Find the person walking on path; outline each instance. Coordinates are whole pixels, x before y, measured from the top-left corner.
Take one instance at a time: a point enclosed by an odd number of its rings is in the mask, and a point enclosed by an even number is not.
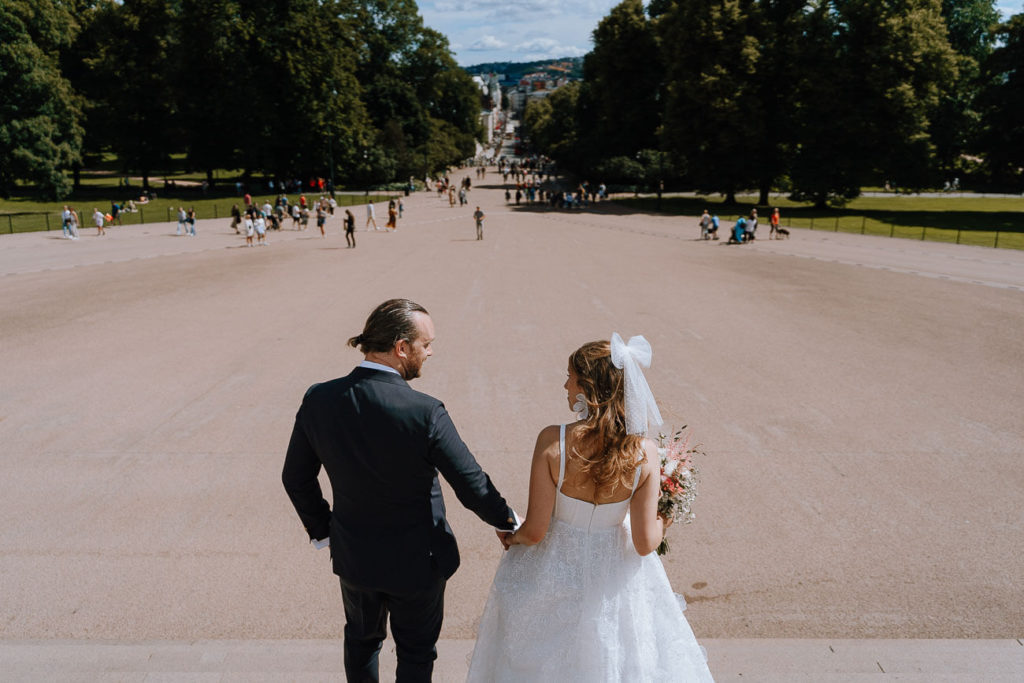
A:
[[[394,231],[397,227],[397,208],[393,200],[389,205],[388,212],[388,220],[386,224],[386,229],[390,231]]]
[[[330,547],[333,570],[339,578],[346,621],[344,629],[344,666],[348,681],[378,681],[378,657],[389,621],[397,652],[396,681],[430,681],[437,653],[436,642],[442,626],[445,585],[460,564],[456,540],[447,519],[438,474],[443,476],[464,506],[501,534],[514,530],[518,518],[464,444],[442,402],[409,386],[433,351],[435,328],[426,308],[406,299],[392,299],[381,304],[369,315],[362,332],[347,342],[364,353],[364,361],[347,376],[310,386],[297,413],[282,472],[282,483],[315,548]],[[333,507],[326,501],[317,477],[325,469],[333,491]]]
[[[708,211],[705,208],[699,222],[701,230],[701,239],[706,240],[710,237],[709,233],[711,224],[711,217]]]
[[[316,222],[321,234],[322,239],[326,237],[325,230],[325,224],[327,212],[324,207],[323,203],[317,203],[316,210]]]
[[[63,237],[66,239],[71,239],[70,226],[71,219],[70,216],[71,213],[68,205],[64,205],[61,216],[62,216],[62,225]]]
[[[70,235],[70,239],[75,240],[79,239],[78,229],[79,223],[79,216],[74,207],[69,207],[69,219],[68,227]]]
[[[779,230],[780,214],[778,208],[774,208],[770,217],[770,228],[769,239],[771,240],[777,236],[780,237]]]
[[[476,232],[476,238],[478,241],[483,239],[483,222],[485,215],[478,205],[473,215],[475,220]]]
[[[232,219],[231,226],[235,231],[238,235],[240,232],[239,226],[241,222],[241,212],[237,203],[235,203],[231,209],[231,213]]]
[[[99,209],[94,207],[94,211],[93,218],[95,224],[98,230],[97,236],[101,236],[105,235],[104,224],[105,216]]]
[[[257,245],[266,245],[266,221],[262,211],[257,210],[254,220],[254,224],[257,235]]]
[[[178,210],[177,219],[178,223],[177,226],[176,235],[181,235],[183,230],[187,236],[188,232],[186,226],[187,214],[184,208],[180,206]]]
[[[367,213],[366,230],[369,230],[370,223],[372,223],[374,231],[379,230],[379,228],[375,220],[375,208],[373,203],[369,202],[367,205]]]
[[[349,209],[345,209],[345,216],[344,221],[346,244],[347,242],[347,248],[356,248],[356,243],[354,235],[355,231],[355,220],[354,216]]]
[[[187,233],[191,236],[196,236],[196,214],[194,207],[190,207],[187,213],[186,221]]]

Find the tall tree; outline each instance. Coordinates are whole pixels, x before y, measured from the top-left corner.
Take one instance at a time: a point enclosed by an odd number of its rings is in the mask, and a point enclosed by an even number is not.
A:
[[[240,158],[245,169],[265,171],[282,178],[329,174],[332,158],[340,176],[355,175],[374,136],[362,102],[363,89],[355,77],[355,24],[347,10],[349,3],[320,0],[250,0],[240,5],[242,26],[236,44],[243,57],[244,68],[232,84],[236,100],[235,114]],[[301,37],[301,51],[296,46],[297,37]]]
[[[663,128],[664,141],[670,151],[686,163],[693,184],[701,191],[724,193],[728,202],[734,202],[737,190],[753,185],[756,177],[756,161],[751,157],[763,132],[763,124],[756,113],[757,101],[756,77],[760,52],[750,24],[752,5],[751,0],[690,0],[673,4],[661,17],[658,24],[667,72],[666,104]]]
[[[582,132],[584,139],[603,141],[599,148],[603,157],[627,156],[632,157],[640,150],[654,148],[658,145],[657,133],[660,124],[662,88],[664,70],[657,38],[652,24],[645,15],[642,0],[623,0],[600,21],[593,33],[594,47],[584,58],[583,77],[593,95],[596,130]]]
[[[1024,186],[1024,119],[1021,114],[1024,110],[1024,12],[1013,16],[997,28],[996,36],[1000,43],[984,64],[984,78],[988,84],[980,97],[983,120],[983,132],[980,139],[980,146],[985,158],[985,165],[995,183],[1019,192]]]
[[[857,195],[862,184],[888,179],[903,187],[921,187],[929,182],[934,164],[934,144],[929,136],[930,120],[938,106],[942,86],[957,78],[956,58],[948,42],[938,0],[907,0],[882,4],[868,0],[837,0],[822,3],[808,16],[808,44],[800,94],[800,143],[793,162],[792,178],[796,196],[819,203],[842,201]]]
[[[970,148],[979,131],[980,116],[977,106],[977,97],[982,85],[980,68],[994,47],[994,29],[1000,18],[992,0],[942,0],[942,15],[946,23],[949,42],[956,55],[958,71],[957,78],[942,89],[939,105],[932,119],[930,133],[936,148],[936,157],[940,169],[946,176],[957,172],[962,164],[963,156]]]
[[[9,196],[18,181],[31,182],[39,194],[57,199],[63,197],[71,188],[63,172],[79,159],[83,134],[80,99],[73,93],[70,83],[61,75],[57,58],[59,50],[68,46],[77,30],[77,22],[62,4],[48,0],[0,0],[0,196]]]
[[[191,165],[206,171],[208,182],[213,183],[213,168],[233,168],[237,166],[239,146],[237,112],[244,107],[244,97],[232,86],[243,74],[244,66],[239,58],[238,43],[246,33],[237,0],[180,0],[180,9],[177,15],[177,30],[181,47],[174,67],[182,135],[181,144],[187,152]]]
[[[473,85],[470,75],[456,65],[445,36],[424,26],[414,0],[365,0],[354,4],[351,15],[356,27],[357,78],[364,89],[364,99],[371,121],[378,132],[378,144],[391,159],[394,172],[402,177],[441,170],[473,154],[476,140],[480,137],[480,94]]]
[[[179,103],[175,78],[178,52],[181,48],[177,28],[175,0],[105,0],[99,3],[91,27],[95,34],[98,54],[85,60],[92,70],[94,81],[102,85],[102,92],[90,94],[97,100],[90,111],[89,125],[97,130],[103,145],[116,153],[125,171],[141,174],[143,187],[148,187],[150,178],[156,170],[165,168],[170,154],[183,147],[178,115]]]
[[[752,152],[760,205],[767,205],[771,191],[780,177],[787,173],[793,152],[799,142],[798,135],[796,97],[800,83],[801,55],[805,51],[808,9],[806,0],[761,0],[752,8],[755,13],[752,30],[758,46],[757,74],[753,88],[755,106],[748,110],[748,115],[759,118],[761,134],[755,138],[756,145]]]

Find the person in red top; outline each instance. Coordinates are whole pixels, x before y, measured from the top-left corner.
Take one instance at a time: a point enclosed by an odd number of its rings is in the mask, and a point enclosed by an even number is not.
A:
[[[774,208],[770,218],[770,232],[769,239],[773,239],[777,235],[781,237],[779,233],[779,224],[780,216],[778,208]]]

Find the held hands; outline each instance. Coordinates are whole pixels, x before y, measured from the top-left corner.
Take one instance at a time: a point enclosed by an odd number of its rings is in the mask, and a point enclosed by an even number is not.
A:
[[[506,531],[496,530],[496,534],[503,547],[507,551],[511,547],[512,543],[512,539],[514,532],[510,531]]]

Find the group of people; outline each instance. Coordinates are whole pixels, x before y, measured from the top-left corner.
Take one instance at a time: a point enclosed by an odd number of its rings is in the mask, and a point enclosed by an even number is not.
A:
[[[61,212],[62,234],[64,239],[79,240],[79,228],[82,224],[81,216],[76,209],[68,205],[64,205]],[[98,208],[93,207],[92,220],[97,230],[97,237],[106,235],[105,226],[115,222],[120,224],[121,207],[116,203],[112,203],[111,213],[105,213]]]
[[[388,205],[388,218],[384,230],[389,231],[393,231],[397,229],[398,219],[404,216],[404,201],[400,197],[397,199],[390,199]],[[367,218],[365,228],[369,231],[371,224],[375,231],[380,230],[376,220],[376,211],[373,203],[369,202],[366,206]]]
[[[650,367],[651,345],[641,336],[587,342],[571,353],[563,369],[565,400],[573,419],[540,429],[531,461],[526,516],[522,520],[476,461],[440,400],[409,387],[433,352],[434,324],[426,309],[407,299],[391,299],[372,310],[362,330],[347,343],[361,352],[364,360],[347,376],[311,385],[302,398],[284,461],[282,483],[314,548],[329,548],[334,573],[339,577],[344,614],[344,667],[348,681],[378,681],[379,654],[389,626],[396,645],[398,681],[430,681],[443,619],[446,584],[459,566],[459,550],[445,513],[439,475],[446,479],[462,504],[495,530],[503,552],[484,608],[468,674],[468,681],[664,681],[702,683],[712,680],[707,662],[655,551],[671,521],[659,513],[661,478],[659,450],[648,429],[663,422],[641,367]],[[334,505],[326,500],[318,477],[322,469],[330,479]]]
[[[177,214],[177,226],[176,235],[181,235],[183,231],[186,236],[196,236],[196,213],[194,207],[190,207],[187,211],[184,207],[179,207]]]
[[[757,208],[753,208],[748,216],[738,216],[728,239],[728,244],[741,244],[754,241],[759,223]],[[719,240],[718,232],[720,220],[717,214],[710,214],[706,208],[700,218],[698,224],[700,228],[700,239],[705,240],[712,239]],[[770,216],[770,228],[769,239],[781,239],[789,236],[789,231],[780,225],[780,213],[778,208],[774,208]]]

